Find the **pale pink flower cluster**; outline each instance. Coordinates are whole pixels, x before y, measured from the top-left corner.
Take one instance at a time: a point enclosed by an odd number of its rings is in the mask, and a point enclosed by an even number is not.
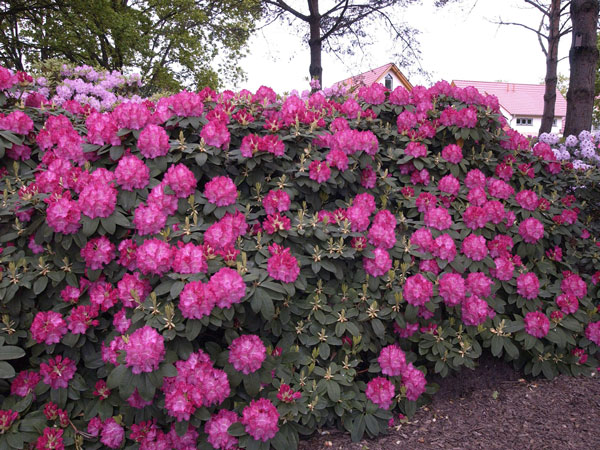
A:
[[[395,235],[396,220],[395,216],[388,210],[380,210],[375,216],[369,230],[368,237],[369,242],[377,248],[388,249],[392,248],[396,242],[396,233]]]
[[[167,155],[170,149],[169,137],[164,128],[160,126],[152,124],[149,124],[141,131],[137,142],[137,146],[143,156],[149,159],[153,159],[158,157]]]
[[[128,191],[132,191],[135,189],[141,189],[147,186],[149,181],[149,168],[142,160],[130,154],[125,154],[119,161],[115,170],[115,176],[116,182],[120,185],[121,189]]]
[[[218,413],[213,415],[205,425],[204,430],[208,436],[207,440],[215,449],[226,450],[234,450],[238,448],[238,439],[235,437],[228,434],[228,429],[232,424],[240,421],[238,414],[233,411],[222,409]]]
[[[389,409],[390,406],[394,398],[395,392],[395,387],[389,380],[383,377],[377,377],[370,380],[367,384],[365,394],[368,399],[383,409]]]
[[[272,256],[268,259],[267,268],[268,273],[273,279],[281,281],[285,283],[293,283],[297,278],[300,272],[300,266],[297,259],[292,255],[289,248],[284,248],[275,243],[268,247]]]
[[[165,175],[163,181],[174,191],[176,198],[186,198],[193,194],[195,190],[197,182],[193,172],[182,163],[170,166]]]
[[[374,277],[382,276],[388,272],[392,267],[392,259],[387,251],[381,248],[375,248],[373,251],[374,257],[370,258],[365,257],[363,260],[363,267],[366,273]]]

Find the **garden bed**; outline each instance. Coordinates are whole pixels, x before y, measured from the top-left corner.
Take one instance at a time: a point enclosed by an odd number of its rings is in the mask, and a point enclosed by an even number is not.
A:
[[[526,379],[509,365],[495,358],[482,358],[480,366],[475,370],[465,370],[439,381],[440,387],[431,404],[420,409],[411,421],[396,426],[389,434],[374,440],[364,439],[357,443],[352,443],[348,435],[336,431],[318,436],[301,444],[301,450],[333,449],[356,450],[435,449],[583,449],[600,447],[598,424],[600,420],[600,378],[576,378],[562,375],[552,380],[538,379]]]

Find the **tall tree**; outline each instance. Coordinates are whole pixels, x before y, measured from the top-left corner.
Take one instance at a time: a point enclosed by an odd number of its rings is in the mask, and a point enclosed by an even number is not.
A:
[[[569,88],[567,94],[567,111],[564,135],[577,135],[580,131],[591,129],[595,87],[596,71],[599,54],[597,43],[597,27],[599,15],[600,5],[598,0],[572,0],[570,9],[572,25],[572,45],[569,53],[570,73]]]
[[[571,32],[569,9],[571,1],[559,0],[523,0],[523,2],[533,7],[541,13],[541,19],[537,28],[518,22],[505,22],[500,19],[497,23],[501,25],[510,25],[519,26],[533,32],[537,35],[538,41],[546,59],[544,106],[543,115],[539,133],[551,133],[556,101],[556,93],[558,78],[557,70],[558,62],[558,51],[560,39]]]
[[[217,85],[220,77],[232,80],[239,79],[241,71],[236,62],[244,52],[246,42],[261,12],[260,0],[10,0],[0,2],[0,63],[21,70],[27,68],[32,62],[56,58],[62,58],[74,63],[98,66],[109,70],[135,68],[140,71],[144,82],[152,87],[178,89],[182,84]],[[215,60],[218,56],[229,61],[215,71]]]
[[[402,44],[402,49],[395,55],[401,65],[406,65],[418,59],[417,30],[408,24],[397,20],[392,13],[413,3],[420,3],[422,0],[338,0],[332,1],[306,0],[306,8],[292,7],[287,0],[262,0],[265,17],[287,20],[290,24],[299,20],[306,31],[306,38],[310,51],[310,59],[309,74],[312,79],[318,79],[322,84],[322,53],[324,49],[335,53],[340,52],[352,53],[353,48],[361,48],[374,40],[369,31],[369,25],[378,24],[374,31],[380,33],[382,29],[387,29],[393,38]],[[441,6],[457,0],[435,0],[435,6]]]

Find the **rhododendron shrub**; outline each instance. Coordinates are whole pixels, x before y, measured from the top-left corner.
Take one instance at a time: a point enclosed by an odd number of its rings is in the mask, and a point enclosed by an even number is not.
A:
[[[0,110],[1,178],[0,353],[12,362],[1,361],[3,428],[0,445],[19,449],[55,440],[68,448],[208,448],[296,449],[299,437],[326,425],[347,429],[355,440],[383,432],[393,414],[411,415],[435,390],[426,384],[432,375],[473,367],[484,350],[513,363],[529,375],[592,374],[600,341],[598,246],[584,206],[570,191],[582,173],[557,159],[552,151],[504,128],[496,99],[440,82],[429,89],[362,88],[356,97],[330,98],[319,92],[306,99],[293,96],[280,98],[266,86],[255,92],[182,92],[154,103],[121,103],[113,112],[29,107]],[[19,77],[7,71],[0,74],[3,89],[18,89]]]

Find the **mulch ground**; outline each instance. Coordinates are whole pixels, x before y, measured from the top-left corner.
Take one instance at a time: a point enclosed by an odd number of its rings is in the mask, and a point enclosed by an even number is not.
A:
[[[553,380],[537,379],[526,379],[504,362],[489,357],[482,360],[480,366],[474,371],[464,370],[458,374],[438,381],[440,389],[433,397],[432,403],[419,410],[409,422],[390,429],[388,434],[372,440],[364,439],[357,443],[352,443],[348,435],[332,430],[301,443],[300,450],[342,450],[497,449],[546,449],[577,450],[600,449],[600,377],[588,378],[558,377]]]

